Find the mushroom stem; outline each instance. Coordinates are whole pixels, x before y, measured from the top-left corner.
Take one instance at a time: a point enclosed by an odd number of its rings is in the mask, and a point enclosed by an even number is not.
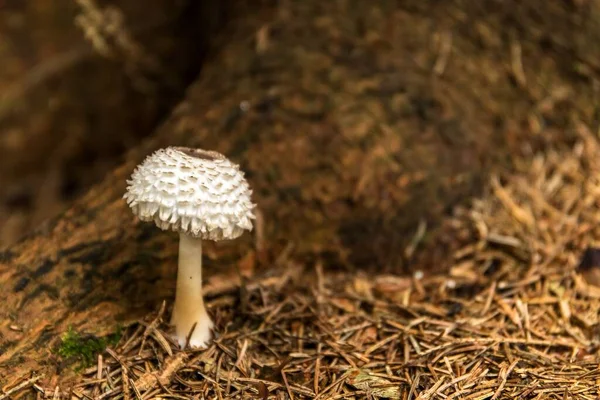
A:
[[[176,295],[175,303],[171,320],[171,324],[175,326],[175,337],[181,348],[184,348],[188,337],[195,323],[196,324],[189,342],[190,347],[202,348],[207,347],[210,342],[213,324],[204,305],[202,289],[202,239],[180,233]]]

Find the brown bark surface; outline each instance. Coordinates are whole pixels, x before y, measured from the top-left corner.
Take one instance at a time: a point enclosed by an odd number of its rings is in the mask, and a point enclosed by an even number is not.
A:
[[[25,233],[47,218],[64,210],[69,203],[120,163],[124,152],[152,132],[182,98],[188,84],[196,77],[207,48],[207,37],[224,22],[226,2],[155,0],[143,1],[119,0],[113,1],[33,0],[28,2],[12,1],[0,3],[0,57],[3,67],[0,71],[0,214],[0,248],[14,243]],[[124,41],[127,48],[121,47],[104,31],[109,22],[107,14],[122,21],[114,30]],[[85,36],[86,31],[111,50],[110,54],[99,54]],[[93,24],[86,7],[90,6],[105,19]]]
[[[233,21],[185,99],[151,139],[129,152],[125,163],[60,216],[43,225],[18,244],[2,252],[0,262],[0,377],[33,369],[60,372],[60,364],[51,350],[67,327],[100,335],[113,331],[118,321],[129,321],[157,308],[163,299],[171,299],[175,284],[176,236],[135,221],[122,198],[129,173],[152,150],[169,145],[188,145],[221,151],[240,164],[250,180],[264,223],[257,237],[265,246],[268,261],[291,242],[295,256],[311,263],[321,260],[326,268],[371,268],[401,271],[443,267],[444,248],[452,241],[435,228],[456,203],[465,203],[479,191],[489,172],[503,165],[512,152],[526,153],[552,139],[568,141],[572,118],[593,122],[595,106],[593,85],[600,69],[596,63],[598,32],[591,19],[597,11],[594,2],[545,2],[541,10],[515,2],[446,2],[420,1],[334,2],[283,2],[276,8],[260,7]],[[207,274],[215,276],[253,255],[256,247],[250,234],[236,242],[208,246]],[[414,257],[405,252],[420,221],[428,221],[428,233]],[[557,134],[552,138],[538,136],[542,123]]]

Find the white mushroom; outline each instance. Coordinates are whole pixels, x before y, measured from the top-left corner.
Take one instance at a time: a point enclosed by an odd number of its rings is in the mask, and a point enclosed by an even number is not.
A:
[[[211,340],[213,323],[204,304],[202,290],[202,239],[215,240],[236,239],[246,230],[252,230],[253,210],[255,206],[250,198],[252,192],[240,168],[218,152],[182,147],[169,147],[157,151],[145,159],[133,172],[124,197],[134,213],[143,221],[153,221],[160,229],[178,232],[180,236],[176,296],[171,322],[175,327],[175,337],[182,349],[190,333],[189,346],[197,348],[207,347]]]

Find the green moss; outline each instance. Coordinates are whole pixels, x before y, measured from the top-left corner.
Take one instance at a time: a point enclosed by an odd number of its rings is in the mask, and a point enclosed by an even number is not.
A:
[[[107,346],[112,346],[116,345],[122,336],[121,327],[117,327],[117,331],[109,336],[100,338],[93,335],[83,335],[74,330],[71,326],[63,335],[61,344],[58,350],[58,354],[64,358],[78,363],[79,369],[91,366],[95,361],[98,354],[105,350]]]

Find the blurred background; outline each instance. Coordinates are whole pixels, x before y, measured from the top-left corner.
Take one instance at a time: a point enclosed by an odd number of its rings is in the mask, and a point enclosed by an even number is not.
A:
[[[10,245],[43,220],[57,214],[75,197],[101,178],[120,161],[125,151],[151,132],[182,97],[186,87],[196,75],[207,49],[207,39],[224,21],[226,14],[225,2],[212,2],[177,0],[121,0],[94,2],[86,0],[1,0],[0,5],[0,196],[0,248]]]
[[[56,214],[119,163],[126,151],[152,132],[184,97],[186,89],[198,74],[210,46],[224,45],[210,40],[236,14],[251,33],[230,40],[252,42],[250,55],[241,50],[232,56],[242,72],[232,67],[227,84],[213,86],[236,94],[234,109],[248,99],[257,98],[243,123],[229,134],[255,146],[244,166],[257,174],[256,181],[269,212],[295,217],[298,207],[286,207],[281,197],[307,199],[314,221],[305,215],[306,226],[329,225],[348,247],[371,246],[355,264],[370,263],[376,254],[393,253],[398,242],[415,234],[422,218],[434,222],[483,186],[491,169],[505,165],[514,154],[529,154],[549,143],[571,143],[578,120],[598,129],[598,85],[600,49],[599,2],[594,0],[557,0],[535,3],[512,1],[365,1],[339,0],[325,6],[316,2],[269,1],[111,0],[1,0],[0,5],[0,215],[0,246],[9,246],[42,221]],[[272,137],[267,137],[274,120],[297,128],[296,145],[275,126]],[[307,157],[323,172],[325,164],[333,171],[343,167],[344,180],[331,173],[320,174],[323,182],[315,181]],[[273,16],[258,22],[260,9],[269,9]],[[271,174],[280,178],[266,177],[262,189],[260,175]],[[280,153],[286,151],[296,157],[281,158]],[[315,158],[313,148],[318,149],[323,159]]]

